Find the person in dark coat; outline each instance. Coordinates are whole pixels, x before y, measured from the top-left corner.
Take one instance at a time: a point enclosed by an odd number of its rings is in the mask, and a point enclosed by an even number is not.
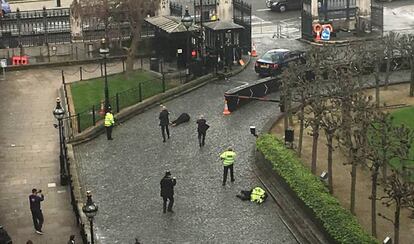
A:
[[[177,119],[171,122],[172,127],[173,126],[176,126],[183,123],[188,122],[190,120],[190,116],[186,113],[182,113]]]
[[[166,209],[169,212],[173,212],[172,207],[173,207],[174,199],[173,194],[174,196],[174,187],[176,184],[176,179],[175,177],[171,177],[171,175],[170,171],[166,171],[165,176],[161,179],[160,184],[161,190],[161,194],[160,194],[163,199],[163,213],[166,213]],[[168,206],[168,210],[167,207],[167,201],[169,201]]]
[[[161,111],[159,115],[159,119],[160,121],[159,125],[161,126],[161,130],[163,139],[163,142],[166,142],[165,132],[167,135],[168,139],[170,138],[169,127],[168,127],[170,122],[169,121],[169,113],[167,109],[164,105],[161,105]]]
[[[44,195],[41,192],[43,191],[39,190],[39,191],[36,189],[32,189],[32,193],[29,197],[30,208],[34,225],[35,231],[36,233],[41,235],[43,234],[42,229],[42,227],[44,220],[41,208],[41,201],[45,200],[44,199]]]
[[[205,140],[206,132],[210,126],[206,123],[206,120],[205,120],[203,115],[200,115],[199,119],[196,121],[197,125],[197,129],[198,135],[199,146],[201,147],[205,145]]]

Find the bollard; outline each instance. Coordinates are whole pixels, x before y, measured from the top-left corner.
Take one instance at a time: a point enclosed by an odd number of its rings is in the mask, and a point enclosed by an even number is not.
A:
[[[140,84],[142,84],[140,81],[139,86],[139,102],[142,102],[142,85]]]
[[[142,56],[140,60],[141,68],[142,70],[143,68],[143,60]]]
[[[61,70],[62,82],[63,85],[65,85],[65,81],[64,70]]]
[[[164,73],[162,73],[162,88],[164,94],[166,90],[165,77]]]
[[[120,110],[119,107],[119,95],[120,94],[116,93],[116,106],[117,112],[118,114]]]
[[[82,71],[82,67],[79,67],[80,77],[81,82],[83,79]]]
[[[101,77],[103,77],[103,70],[102,61],[100,64]]]
[[[92,109],[92,115],[93,119],[92,117],[93,126],[97,125],[96,124],[95,110],[95,106],[93,104]]]
[[[77,123],[78,131],[77,129],[78,133],[81,133],[80,120],[80,113],[77,113]]]

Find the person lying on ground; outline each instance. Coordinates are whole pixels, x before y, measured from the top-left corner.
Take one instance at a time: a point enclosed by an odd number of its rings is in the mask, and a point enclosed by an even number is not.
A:
[[[171,122],[172,127],[173,126],[176,126],[183,123],[188,122],[190,120],[190,116],[186,113],[182,113],[177,119]]]
[[[267,199],[267,193],[260,187],[256,187],[251,190],[244,190],[240,191],[240,194],[236,195],[239,198],[244,201],[247,200],[261,204],[262,203]]]

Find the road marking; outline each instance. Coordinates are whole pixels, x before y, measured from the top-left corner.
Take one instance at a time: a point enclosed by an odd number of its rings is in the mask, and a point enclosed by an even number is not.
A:
[[[257,9],[256,12],[261,12],[270,11],[272,10],[268,8],[266,9]]]

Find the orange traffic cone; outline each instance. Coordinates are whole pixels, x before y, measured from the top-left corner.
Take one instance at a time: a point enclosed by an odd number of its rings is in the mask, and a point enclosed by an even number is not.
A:
[[[228,100],[223,101],[225,102],[224,107],[223,115],[227,115],[231,114],[231,113],[228,108],[227,101]]]
[[[251,56],[253,57],[257,57],[256,46],[254,42],[252,45],[252,49]]]

